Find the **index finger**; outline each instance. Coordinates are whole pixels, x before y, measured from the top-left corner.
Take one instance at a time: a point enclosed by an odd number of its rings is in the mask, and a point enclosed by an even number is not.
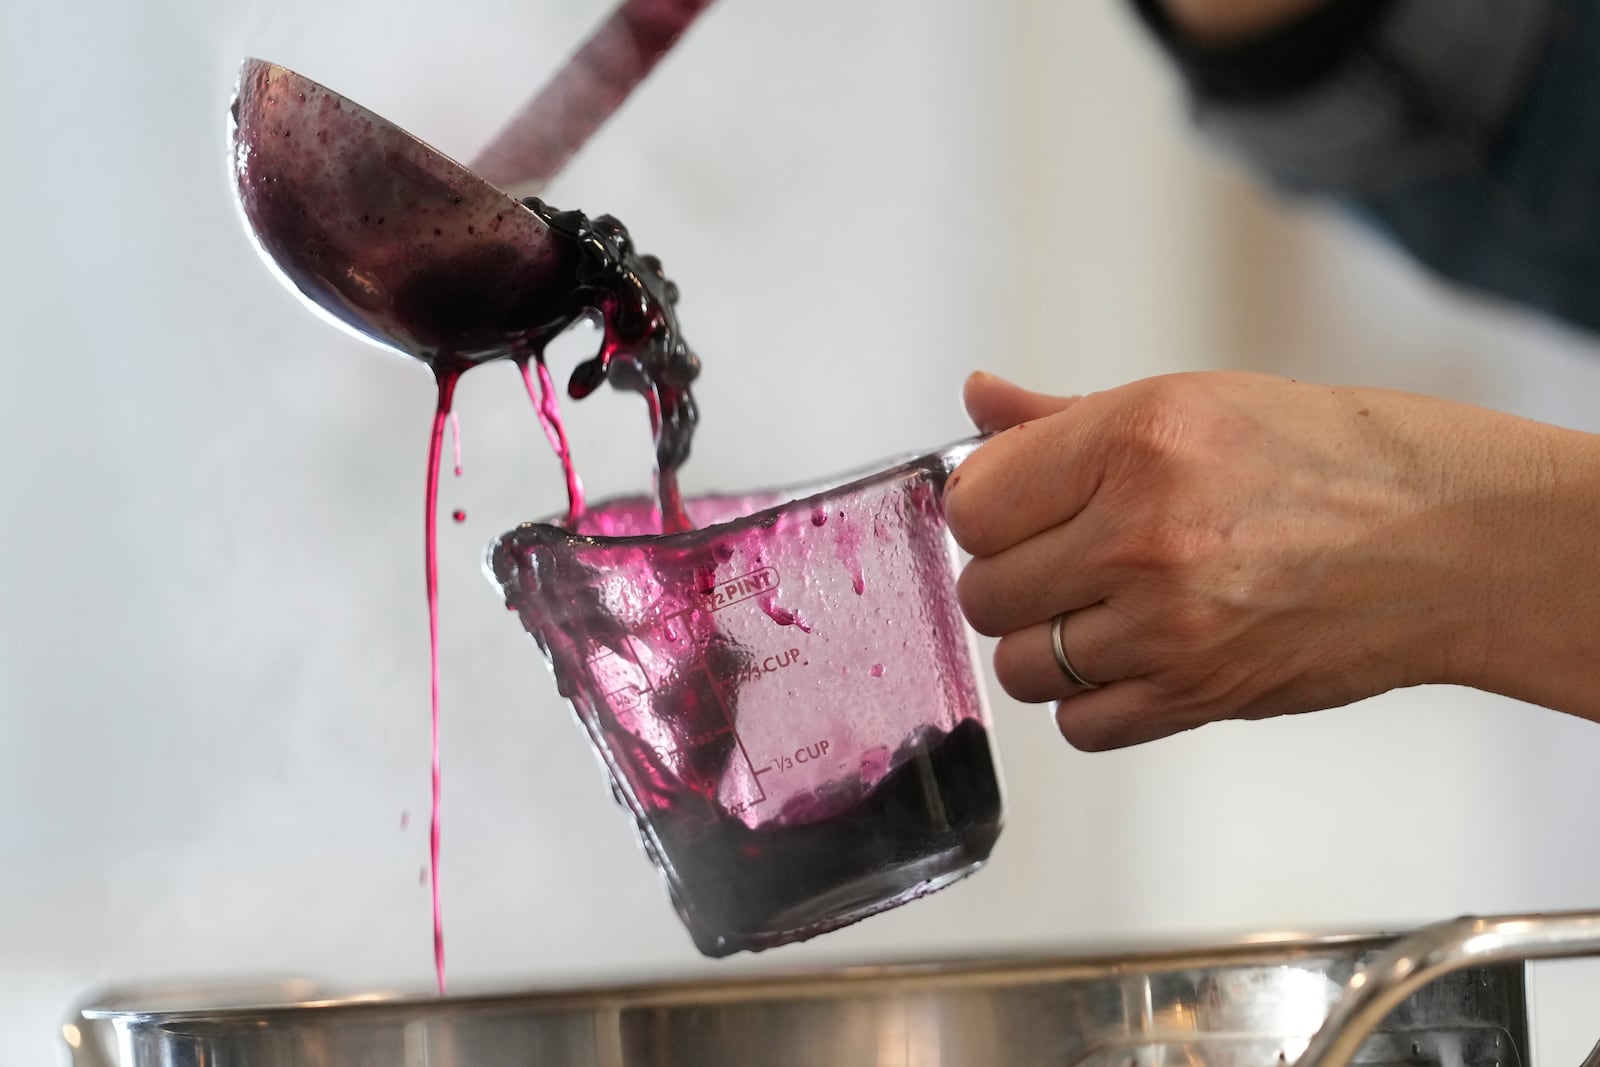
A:
[[[1094,407],[1085,396],[1057,413],[1010,428],[984,442],[954,472],[947,483],[943,504],[948,525],[959,546],[974,557],[993,556],[1078,515],[1100,485],[1105,463],[1099,451],[1090,447]]]

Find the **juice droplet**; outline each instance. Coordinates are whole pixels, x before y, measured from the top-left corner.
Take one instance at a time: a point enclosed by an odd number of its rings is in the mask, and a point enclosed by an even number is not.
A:
[[[717,583],[714,569],[707,567],[702,568],[696,568],[694,576],[697,590],[702,597],[710,597],[715,593]]]
[[[885,672],[885,667],[881,662],[873,665],[870,672],[872,677],[877,678],[881,678]]]
[[[459,524],[465,522],[467,515],[466,511],[463,509],[455,509],[452,514],[452,519]]]
[[[822,507],[818,506],[813,509],[811,516],[811,521],[814,526],[820,527],[826,524],[828,520],[828,516],[826,510]]]
[[[795,626],[803,632],[808,634],[812,632],[811,628],[798,613],[778,605],[775,596],[767,594],[758,598],[757,602],[761,609],[776,623],[781,626]]]

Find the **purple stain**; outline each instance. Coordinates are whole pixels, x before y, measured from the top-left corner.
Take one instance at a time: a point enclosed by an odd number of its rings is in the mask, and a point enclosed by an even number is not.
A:
[[[871,667],[870,672],[871,676],[875,678],[882,678],[885,672],[885,666],[881,663],[876,663]]]
[[[694,577],[697,592],[703,597],[711,597],[716,593],[717,582],[714,569],[707,567],[696,569]]]
[[[852,589],[857,596],[864,595],[866,586],[864,574],[860,558],[862,531],[859,524],[846,526],[842,521],[836,529],[835,542],[836,557],[850,575]]]
[[[763,611],[775,622],[781,626],[793,626],[808,634],[812,632],[811,628],[798,613],[778,605],[774,595],[769,594],[758,597],[757,602]]]

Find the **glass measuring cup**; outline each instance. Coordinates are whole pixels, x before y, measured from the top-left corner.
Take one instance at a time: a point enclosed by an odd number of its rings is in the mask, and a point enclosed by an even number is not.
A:
[[[490,546],[487,568],[552,667],[560,693],[573,704],[699,950],[713,957],[806,939],[936,891],[982,866],[1001,830],[1003,804],[973,640],[957,605],[955,547],[942,521],[941,496],[947,476],[977,444],[969,441],[820,487],[688,500],[695,531],[662,537],[653,499],[638,496],[598,504],[571,532],[550,522],[520,525]]]

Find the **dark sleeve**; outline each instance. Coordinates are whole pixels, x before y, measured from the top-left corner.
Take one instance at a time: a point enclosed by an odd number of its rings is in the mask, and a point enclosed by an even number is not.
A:
[[[1224,47],[1197,47],[1178,34],[1158,0],[1132,0],[1135,11],[1172,59],[1187,86],[1198,125],[1206,134],[1283,186],[1308,191],[1367,192],[1476,165],[1490,152],[1536,73],[1556,0],[1330,0],[1291,24],[1257,38]]]

